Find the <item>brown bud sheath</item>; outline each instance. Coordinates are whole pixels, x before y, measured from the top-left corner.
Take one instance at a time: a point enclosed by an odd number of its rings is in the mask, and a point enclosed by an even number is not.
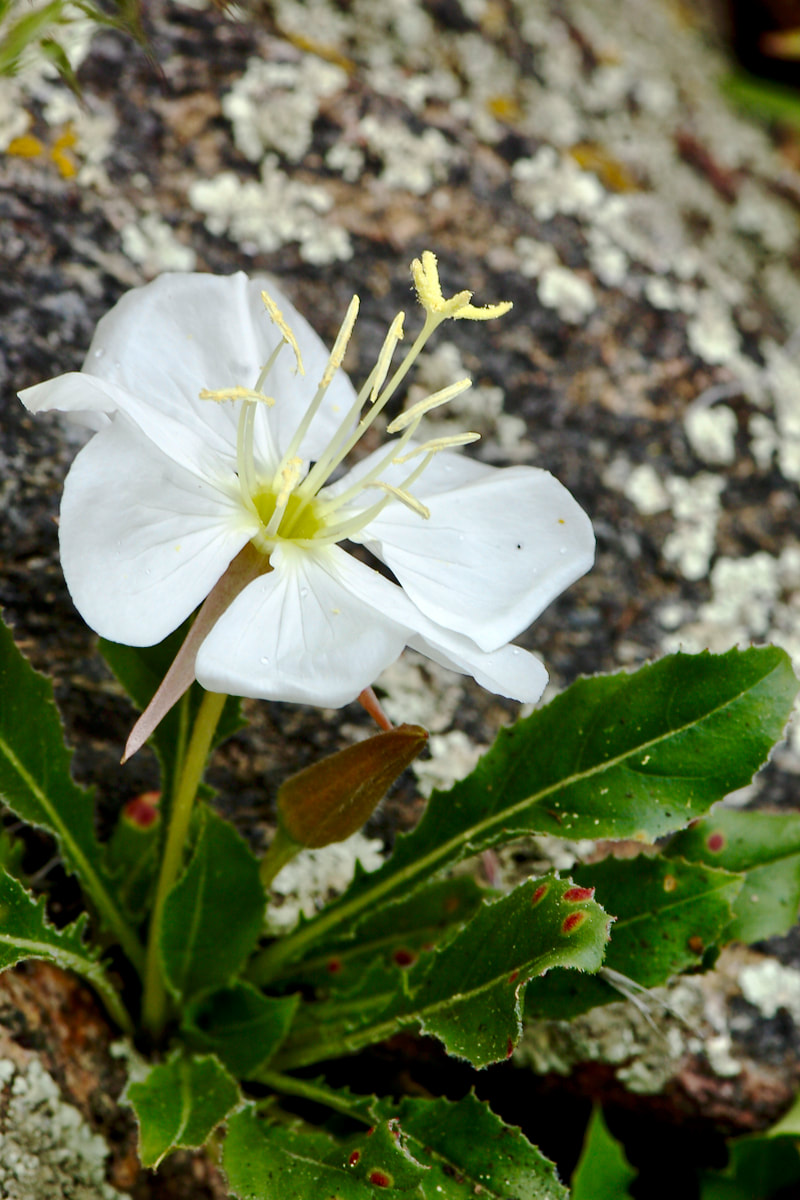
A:
[[[308,767],[286,780],[279,789],[277,802],[281,830],[298,846],[318,848],[344,840],[363,826],[391,784],[421,751],[428,738],[427,730],[415,725],[402,725],[346,748]]]

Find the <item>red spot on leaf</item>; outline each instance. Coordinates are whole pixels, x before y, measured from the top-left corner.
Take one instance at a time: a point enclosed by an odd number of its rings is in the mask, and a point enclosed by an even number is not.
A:
[[[574,886],[563,892],[562,900],[568,902],[572,903],[585,901],[593,899],[595,891],[593,887],[586,887]]]
[[[507,1040],[507,1044],[506,1057],[508,1059],[512,1056],[514,1048],[514,1044],[513,1039],[509,1037]]]
[[[445,900],[444,907],[446,913],[451,914],[458,910],[461,902],[459,897],[455,895],[451,895]]]
[[[340,959],[336,958],[331,958],[327,964],[327,970],[329,974],[337,974],[341,972],[343,968],[343,965]]]
[[[541,900],[546,894],[550,886],[546,884],[541,884],[535,890],[531,899],[531,904],[535,905],[541,901]]]
[[[562,933],[567,934],[572,932],[582,924],[586,917],[586,913],[582,911],[578,911],[572,913],[566,917],[562,924]]]
[[[351,1167],[356,1165],[360,1159],[361,1155],[361,1151],[357,1149],[351,1153],[348,1162]]]
[[[395,963],[401,967],[407,967],[414,963],[416,956],[411,950],[402,947],[395,950],[392,956]]]
[[[709,834],[706,844],[709,850],[713,853],[719,853],[725,847],[725,838],[723,833],[719,831],[716,831]]]
[[[516,981],[519,976],[519,970],[515,970],[508,976],[508,982],[512,984]]]
[[[704,952],[704,946],[703,939],[698,935],[693,935],[688,938],[688,946],[692,953],[700,955]]]
[[[393,1180],[392,1176],[386,1172],[379,1169],[374,1169],[368,1176],[368,1181],[375,1186],[387,1188],[392,1186]]]
[[[126,803],[123,810],[124,817],[139,829],[146,829],[153,825],[159,818],[158,804],[161,798],[161,791],[149,791],[136,796]]]

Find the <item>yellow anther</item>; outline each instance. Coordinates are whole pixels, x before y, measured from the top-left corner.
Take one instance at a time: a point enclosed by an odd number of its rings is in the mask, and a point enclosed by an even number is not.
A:
[[[401,311],[394,319],[388,331],[376,363],[374,379],[369,398],[371,403],[375,402],[388,373],[396,346],[403,337],[403,326],[405,314]]]
[[[202,389],[199,394],[200,399],[212,401],[218,403],[241,400],[251,402],[263,403],[271,407],[276,403],[274,399],[259,391],[239,386],[233,386],[226,388],[214,390]]]
[[[353,295],[344,320],[339,330],[327,364],[320,383],[320,390],[327,388],[331,382],[336,371],[341,366],[359,310],[359,296]]]
[[[480,440],[481,435],[476,432],[466,432],[462,434],[451,435],[429,440],[403,455],[397,457],[392,460],[395,464],[402,464],[417,456],[424,454],[434,454],[444,449],[467,445]]]
[[[294,334],[275,303],[266,291],[262,290],[261,297],[270,318],[280,331],[285,343],[291,347],[296,360],[296,373],[305,374],[299,347]]]
[[[427,312],[440,316],[456,319],[484,320],[493,319],[506,313],[512,306],[512,302],[502,302],[497,304],[478,307],[471,305],[472,292],[467,291],[459,292],[448,300],[444,298],[440,283],[436,256],[430,251],[424,251],[420,259],[413,260],[411,269],[418,299]]]
[[[424,398],[394,419],[387,427],[387,432],[391,434],[399,432],[420,419],[425,413],[443,405],[471,387],[471,379],[465,378]]]
[[[513,306],[512,301],[507,301],[478,307],[468,303],[450,315],[457,320],[464,319],[480,321],[498,318],[508,312]]]
[[[394,486],[383,481],[375,481],[368,484],[367,487],[382,490],[405,505],[417,514],[425,519],[430,518],[430,510],[412,495],[402,488]]]

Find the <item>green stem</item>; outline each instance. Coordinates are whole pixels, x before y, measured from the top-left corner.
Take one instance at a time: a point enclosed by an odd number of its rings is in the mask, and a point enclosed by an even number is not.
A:
[[[258,1072],[257,1081],[271,1088],[279,1094],[301,1097],[327,1107],[344,1115],[360,1121],[369,1126],[375,1122],[368,1110],[368,1103],[373,1097],[365,1097],[363,1103],[358,1103],[358,1098],[346,1096],[315,1081],[298,1078],[275,1071],[265,1069]]]
[[[142,1018],[144,1027],[156,1038],[163,1031],[168,1012],[168,1003],[159,954],[160,930],[165,901],[180,873],[194,803],[207,761],[217,724],[227,698],[225,694],[206,692],[199,708],[171,807],[167,832],[149,932],[145,968]]]

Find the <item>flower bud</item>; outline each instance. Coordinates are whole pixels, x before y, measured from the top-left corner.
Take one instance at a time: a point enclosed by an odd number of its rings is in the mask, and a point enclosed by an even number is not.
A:
[[[422,727],[404,724],[346,748],[308,767],[286,780],[279,789],[277,802],[281,831],[298,845],[309,848],[318,848],[344,840],[363,826],[391,784],[420,752],[427,741],[428,733]]]

